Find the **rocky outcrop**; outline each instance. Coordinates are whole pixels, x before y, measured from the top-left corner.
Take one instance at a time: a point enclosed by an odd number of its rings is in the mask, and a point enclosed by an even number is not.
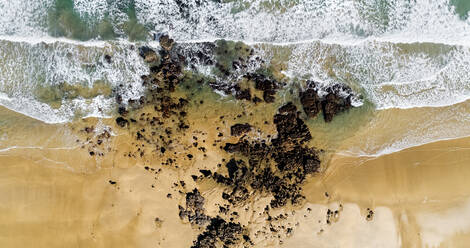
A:
[[[179,206],[179,215],[181,219],[187,218],[190,223],[194,225],[202,226],[210,221],[210,217],[204,214],[204,204],[205,200],[197,189],[194,189],[192,192],[186,193],[186,208]]]
[[[307,116],[311,118],[315,117],[322,111],[325,122],[331,122],[335,116],[351,108],[352,108],[351,99],[352,94],[352,90],[348,87],[344,85],[340,84],[336,84],[325,89],[327,93],[324,97],[320,97],[317,90],[315,89],[316,83],[314,82],[308,82],[308,87],[306,90],[299,93],[299,97],[304,111]]]
[[[321,104],[321,100],[317,93],[318,92],[313,89],[307,89],[307,90],[300,92],[300,100],[304,111],[308,117],[312,118],[317,116],[317,114],[321,112],[322,108]]]
[[[255,84],[255,89],[259,90],[263,92],[263,100],[268,103],[271,103],[275,101],[275,96],[276,92],[279,88],[279,83],[269,78],[264,75],[256,73],[250,73],[244,76],[244,77],[249,80],[253,81]]]
[[[300,203],[303,198],[301,194],[301,186],[309,174],[317,172],[320,166],[320,161],[318,157],[317,152],[314,148],[309,148],[306,144],[312,137],[308,128],[299,115],[296,106],[291,103],[288,103],[279,109],[277,114],[273,118],[278,134],[270,143],[265,141],[251,141],[243,139],[236,143],[228,143],[222,148],[227,152],[240,155],[247,158],[247,161],[231,159],[226,165],[228,176],[224,176],[216,172],[206,172],[203,176],[213,178],[216,182],[230,187],[229,191],[224,193],[222,197],[233,205],[237,205],[241,204],[255,192],[268,192],[272,194],[274,198],[271,202],[271,207],[275,208],[285,206],[289,201],[293,204]],[[275,168],[271,167],[271,163],[275,165]]]
[[[250,131],[252,127],[251,126],[250,124],[246,123],[244,124],[236,124],[232,126],[231,127],[231,135],[234,136],[239,136]]]
[[[351,95],[346,96],[346,97],[341,96],[338,89],[346,86],[336,85],[338,86],[334,86],[334,88],[330,88],[328,93],[324,98],[322,102],[322,106],[323,114],[325,121],[328,122],[332,121],[333,117],[340,113],[345,111],[351,108],[352,107],[351,102]]]
[[[211,217],[204,213],[204,205],[205,199],[196,188],[192,190],[194,191],[186,193],[186,208],[179,206],[179,215],[181,219],[187,219],[192,225],[196,225],[203,228],[203,232],[199,234],[192,247],[197,248],[207,248],[218,247],[218,245],[222,245],[224,247],[228,247],[245,242],[246,243],[250,242],[250,238],[246,235],[247,231],[240,223],[228,222],[219,216]]]
[[[239,244],[243,242],[249,242],[250,240],[248,236],[244,235],[245,231],[243,227],[238,223],[228,222],[218,216],[211,219],[210,223],[202,234],[198,235],[197,239],[194,243],[192,248],[202,248],[225,247],[230,247]]]

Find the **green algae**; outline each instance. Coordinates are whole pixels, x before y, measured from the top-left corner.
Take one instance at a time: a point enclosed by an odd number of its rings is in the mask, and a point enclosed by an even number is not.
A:
[[[239,42],[233,41],[228,41],[223,39],[216,41],[215,57],[218,65],[214,69],[214,73],[218,76],[223,76],[229,72],[233,71],[234,63],[237,62],[242,62],[240,63],[246,62],[252,53],[253,49],[249,46],[242,42],[238,41]]]
[[[123,29],[127,36],[130,41],[144,40],[146,39],[148,35],[148,31],[146,27],[142,24],[138,22],[137,17],[134,1],[130,1],[132,2],[129,4],[126,12],[128,16],[128,21],[123,24]]]
[[[60,108],[64,100],[70,100],[79,98],[88,99],[92,99],[100,95],[102,95],[106,97],[110,97],[112,93],[112,89],[110,85],[102,81],[96,81],[91,88],[85,85],[78,84],[74,85],[65,82],[55,85],[39,86],[35,91],[35,95],[38,100],[49,105],[53,108],[56,109]]]
[[[88,27],[86,21],[82,18],[78,12],[74,10],[74,4],[73,0],[56,0],[53,8],[49,10],[48,17],[49,30],[49,34],[55,37],[64,37],[81,40],[87,40],[93,38],[94,35]]]

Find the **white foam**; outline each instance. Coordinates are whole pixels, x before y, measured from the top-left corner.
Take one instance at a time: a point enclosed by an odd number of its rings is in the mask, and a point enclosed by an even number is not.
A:
[[[54,39],[46,40],[50,42],[31,42],[19,39],[21,41],[10,41],[0,40],[0,57],[2,61],[0,65],[0,91],[2,95],[0,99],[0,104],[8,108],[48,123],[66,122],[74,118],[78,112],[81,116],[107,117],[115,107],[112,99],[99,96],[92,99],[78,99],[63,100],[60,109],[54,109],[45,103],[39,102],[34,93],[39,86],[55,85],[65,82],[72,84],[80,84],[91,88],[96,81],[103,81],[108,83],[113,87],[123,84],[125,88],[122,94],[124,100],[141,97],[143,91],[140,76],[148,73],[148,69],[136,51],[129,49],[129,43],[120,41],[110,42],[64,42]],[[111,64],[107,63],[104,58],[105,53],[111,55]]]
[[[468,45],[470,40],[470,20],[461,20],[455,13],[448,0],[417,0],[413,1],[397,0],[382,1],[372,0],[357,1],[353,0],[301,0],[297,1],[285,0],[268,1],[260,0],[246,0],[225,2],[188,0],[183,2],[188,8],[180,7],[172,0],[135,0],[136,12],[139,21],[157,32],[166,31],[178,41],[225,39],[242,40],[248,42],[293,42],[315,40],[319,39],[336,43],[366,39],[370,37],[398,42],[432,42]],[[47,12],[54,5],[54,0],[0,0],[0,35],[41,36],[47,34]],[[74,8],[78,13],[99,21],[106,16],[113,22],[115,31],[122,34],[119,27],[127,18],[126,10],[127,1],[74,0]]]
[[[336,44],[342,40],[362,39],[373,36],[394,39],[398,37],[403,41],[414,42],[423,41],[463,43],[468,44],[470,35],[468,21],[463,21],[457,17],[447,0],[430,1],[426,0],[409,1],[397,0],[386,1],[366,0],[362,1],[342,0],[322,1],[324,0],[296,1],[279,0],[274,3],[278,5],[275,9],[264,1],[235,1],[228,3],[218,3],[209,1],[198,4],[194,0],[184,1],[191,8],[183,15],[174,1],[166,0],[140,0],[135,3],[139,8],[138,17],[143,22],[156,24],[156,31],[162,30],[167,31],[178,40],[202,40],[218,38],[241,40],[249,42],[292,42],[319,39],[334,40]],[[378,7],[382,2],[383,8]]]
[[[289,66],[287,74],[296,76],[311,75],[311,78],[327,83],[345,82],[365,91],[366,98],[374,103],[378,109],[399,108],[403,109],[430,106],[435,107],[452,105],[470,99],[470,74],[466,73],[470,62],[470,47],[454,46],[435,43],[396,43],[373,41],[369,41],[350,46],[346,46],[335,44],[328,44],[321,42],[307,43],[294,46],[292,55],[289,59]]]

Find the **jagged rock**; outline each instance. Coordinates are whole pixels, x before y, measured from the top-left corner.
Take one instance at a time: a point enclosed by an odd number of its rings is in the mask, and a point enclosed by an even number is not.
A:
[[[274,122],[278,132],[277,136],[270,144],[262,141],[258,141],[250,142],[246,140],[241,140],[236,143],[228,143],[223,147],[225,151],[242,155],[248,159],[248,164],[242,160],[238,160],[231,159],[226,165],[229,175],[228,177],[215,173],[206,173],[211,175],[217,182],[232,187],[229,191],[224,193],[222,197],[233,205],[237,205],[245,201],[251,194],[250,188],[255,191],[262,192],[268,192],[272,194],[274,198],[271,202],[271,207],[281,207],[290,202],[297,205],[303,198],[301,194],[301,185],[305,180],[308,175],[317,172],[320,166],[320,162],[316,150],[305,145],[306,142],[311,139],[311,135],[306,125],[300,118],[296,106],[291,103],[288,103],[278,109],[278,113],[274,117]],[[277,170],[272,170],[271,163],[275,164]]]
[[[195,189],[191,192],[186,193],[186,209],[179,205],[179,215],[182,220],[187,217],[189,222],[194,225],[202,226],[209,222],[210,217],[204,214],[204,204],[205,200],[197,189]]]
[[[231,135],[234,136],[239,136],[250,131],[252,127],[247,123],[243,124],[236,124],[232,126],[231,127]]]
[[[272,143],[279,144],[284,143],[290,141],[302,143],[308,141],[312,138],[307,126],[300,118],[296,106],[290,102],[283,106],[279,109],[279,113],[274,116],[274,123],[276,127],[278,133],[278,137]]]
[[[173,38],[172,40],[168,35],[163,35],[159,37],[159,42],[163,49],[169,51],[173,48],[174,42]]]
[[[319,112],[320,112],[322,107],[321,104],[321,100],[317,93],[318,92],[313,89],[307,89],[306,91],[300,92],[300,98],[303,109],[307,116],[311,118],[316,117]]]
[[[351,102],[352,90],[345,85],[340,84],[336,84],[327,88],[327,95],[321,98],[319,97],[318,92],[314,89],[316,82],[308,82],[308,89],[299,93],[300,100],[304,111],[308,117],[312,118],[316,116],[322,110],[325,122],[331,122],[334,116],[351,108],[352,107]]]
[[[118,126],[123,127],[127,126],[128,124],[129,126],[129,121],[121,117],[117,117],[119,118],[116,118],[116,122]]]
[[[261,74],[251,73],[248,74],[244,77],[255,82],[255,89],[262,91],[263,91],[263,100],[268,103],[271,103],[275,101],[275,97],[274,96],[276,92],[276,91],[279,87],[278,83]]]
[[[243,90],[239,89],[241,90],[236,90],[235,97],[236,99],[241,100],[246,100],[250,101],[252,97],[251,94],[250,89],[245,89]]]
[[[154,50],[147,46],[143,46],[139,48],[139,55],[143,58],[146,63],[151,63],[155,62],[159,59],[157,54]]]
[[[194,241],[193,248],[207,248],[220,247],[217,245],[221,245],[223,247],[228,247],[242,242],[243,240],[248,241],[244,235],[244,228],[238,223],[228,222],[218,216],[211,219],[211,221],[203,233],[198,236],[196,241]]]
[[[333,92],[327,94],[322,102],[322,105],[323,115],[326,122],[331,122],[334,116],[342,112],[351,108],[352,107],[351,102],[351,97],[349,96],[345,98],[344,98]]]

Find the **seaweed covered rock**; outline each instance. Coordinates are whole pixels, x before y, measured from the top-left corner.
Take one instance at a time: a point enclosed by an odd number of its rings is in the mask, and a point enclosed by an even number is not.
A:
[[[215,56],[216,54],[216,62],[215,66],[217,71],[215,72],[221,76],[229,76],[231,71],[239,69],[247,68],[247,64],[250,57],[253,53],[253,49],[247,45],[241,42],[228,41],[223,39],[216,41]]]

